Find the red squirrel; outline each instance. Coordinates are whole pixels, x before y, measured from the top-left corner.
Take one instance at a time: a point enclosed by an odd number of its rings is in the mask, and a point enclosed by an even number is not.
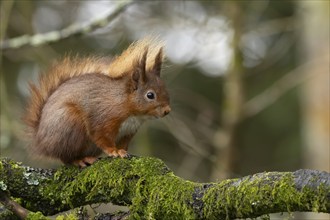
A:
[[[31,97],[27,107],[25,118],[29,133],[32,139],[31,147],[34,154],[59,159],[65,164],[72,164],[82,167],[94,163],[97,157],[103,152],[110,156],[126,157],[129,143],[141,124],[148,118],[158,118],[166,116],[171,110],[169,103],[169,96],[164,83],[160,77],[161,68],[163,60],[163,48],[161,44],[150,38],[146,38],[132,44],[119,56],[113,59],[101,57],[74,58],[68,57],[54,64],[45,74],[41,75],[38,85],[30,84]]]

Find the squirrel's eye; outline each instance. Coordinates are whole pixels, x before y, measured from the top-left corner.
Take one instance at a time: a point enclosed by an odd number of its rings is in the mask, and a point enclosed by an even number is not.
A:
[[[147,91],[146,97],[151,100],[155,99],[155,95],[154,92],[149,91],[148,93]]]

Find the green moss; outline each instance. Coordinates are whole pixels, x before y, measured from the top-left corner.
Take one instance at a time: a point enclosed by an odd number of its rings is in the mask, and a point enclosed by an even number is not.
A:
[[[205,218],[210,219],[211,216],[226,219],[230,219],[234,215],[239,218],[246,216],[260,215],[262,211],[268,208],[272,209],[277,208],[290,212],[291,208],[291,204],[295,204],[295,199],[299,198],[298,193],[294,187],[292,176],[288,174],[283,177],[280,181],[277,181],[275,185],[269,184],[275,176],[263,176],[243,179],[242,181],[236,180],[229,180],[210,188],[203,198],[204,204],[211,204],[204,207]]]
[[[305,205],[307,204],[310,209],[314,212],[320,212],[328,209],[326,208],[329,207],[330,207],[330,200],[325,198],[330,194],[330,187],[323,184],[320,185],[319,185],[316,192],[306,187],[302,190],[301,201],[301,205]]]
[[[274,183],[274,189],[272,189],[272,197],[275,201],[274,200],[274,205],[278,207],[282,210],[287,210],[288,213],[290,213],[296,208],[292,205],[301,204],[301,195],[302,193],[296,190],[294,180],[291,174],[287,174],[279,181]]]
[[[72,167],[64,167],[58,170],[55,175],[55,180],[53,184],[43,190],[42,194],[55,201],[62,201],[63,204],[74,206],[72,203],[77,204],[82,201],[111,201],[116,204],[130,206],[130,211],[132,218],[137,219],[147,216],[151,219],[172,219],[175,217],[182,218],[189,216],[195,217],[192,207],[188,206],[189,202],[192,201],[192,196],[196,184],[191,182],[182,180],[169,171],[165,164],[161,160],[153,158],[134,158],[128,159],[102,159],[90,167],[86,168],[79,173],[79,169]],[[69,181],[70,176],[75,176],[74,181]],[[62,180],[66,178],[67,182]]]
[[[7,178],[3,178],[3,180],[1,184],[2,185],[1,187],[2,189],[5,188],[9,190],[10,192],[10,188],[21,188],[22,192],[23,191],[25,191],[29,190],[28,185],[27,185],[25,180],[29,178],[27,176],[26,179],[23,179],[22,176],[25,170],[21,165],[21,163],[18,163],[8,159],[4,159],[1,164],[0,171],[0,176],[5,176],[5,173],[6,167],[10,167],[10,175],[14,177],[11,178],[10,186],[6,181],[7,181]],[[22,189],[22,186],[26,186],[27,187],[23,187]]]
[[[196,184],[189,181],[185,181],[180,178],[176,177],[173,173],[169,171],[165,164],[160,159],[149,158],[146,160],[137,160],[133,170],[132,168],[132,173],[138,173],[140,178],[138,180],[135,185],[136,189],[133,196],[132,205],[129,207],[131,212],[130,219],[142,219],[147,217],[149,219],[197,219],[191,206],[188,205],[192,203],[192,197]]]
[[[64,167],[58,170],[55,174],[55,181],[46,188],[43,189],[43,195],[50,198],[54,201],[62,201],[63,204],[69,204],[80,201],[92,201],[97,199],[106,201],[115,200],[122,195],[123,195],[128,183],[124,179],[130,178],[128,173],[124,171],[129,170],[129,165],[128,161],[120,159],[114,159],[110,164],[109,161],[102,160],[96,163],[92,166],[86,168],[81,171],[75,167]],[[74,181],[70,179],[74,176]]]
[[[204,204],[203,212],[204,214],[203,218],[206,219],[213,219],[214,215],[214,209],[220,209],[218,214],[217,212],[217,214],[218,218],[223,219],[227,217],[227,212],[228,214],[232,206],[231,203],[233,200],[229,197],[225,197],[226,193],[230,192],[233,193],[235,189],[235,187],[227,187],[231,185],[234,180],[225,180],[218,184],[214,185],[208,189],[202,199]]]
[[[70,214],[62,215],[56,217],[56,220],[76,220],[79,218],[75,215],[77,214],[71,213]]]
[[[27,217],[26,219],[29,220],[50,220],[50,219],[46,217],[40,212],[35,212],[37,213],[30,212]]]
[[[316,193],[307,187],[305,187],[300,191],[296,189],[294,179],[291,173],[278,174],[274,173],[264,173],[264,175],[255,175],[251,178],[246,178],[242,180],[230,180],[224,181],[210,188],[205,194],[203,198],[204,204],[210,204],[205,206],[203,210],[205,219],[219,219],[243,218],[247,216],[251,217],[255,216],[256,217],[266,213],[264,212],[276,212],[285,210],[290,213],[295,210],[308,210],[308,204],[312,204],[312,210],[315,212],[326,209],[326,196],[329,192],[329,189],[321,185]],[[320,202],[320,198],[325,199]]]
[[[139,219],[143,218],[148,217],[148,219],[196,219],[197,217],[191,205],[193,201],[192,200],[192,194],[194,193],[195,185],[197,184],[188,181],[184,181],[179,178],[174,176],[172,172],[164,176],[158,176],[145,179],[141,179],[137,186],[135,196],[133,202],[134,203],[130,206],[131,216],[129,216],[133,219]]]
[[[318,188],[318,194],[322,196],[318,196],[316,197],[318,198],[313,201],[317,201],[315,205],[313,202],[312,211],[317,210],[315,211],[320,212],[320,210],[327,210],[327,207],[330,207],[330,199],[325,199],[328,198],[329,198],[330,191],[330,187],[325,185],[326,184],[321,184]],[[314,194],[315,196],[315,193]]]

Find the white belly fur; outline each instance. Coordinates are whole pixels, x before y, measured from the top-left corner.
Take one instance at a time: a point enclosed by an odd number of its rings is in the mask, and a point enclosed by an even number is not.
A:
[[[118,135],[116,139],[117,141],[124,137],[125,136],[133,134],[135,134],[144,121],[148,120],[147,119],[146,117],[140,116],[132,116],[125,120],[121,125],[119,129],[119,131]]]

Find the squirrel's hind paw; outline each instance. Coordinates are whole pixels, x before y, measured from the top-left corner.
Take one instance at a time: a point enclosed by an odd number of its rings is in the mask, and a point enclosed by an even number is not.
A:
[[[86,157],[80,160],[77,160],[73,161],[73,163],[72,164],[81,168],[83,168],[89,165],[92,165],[97,159],[97,157]]]

